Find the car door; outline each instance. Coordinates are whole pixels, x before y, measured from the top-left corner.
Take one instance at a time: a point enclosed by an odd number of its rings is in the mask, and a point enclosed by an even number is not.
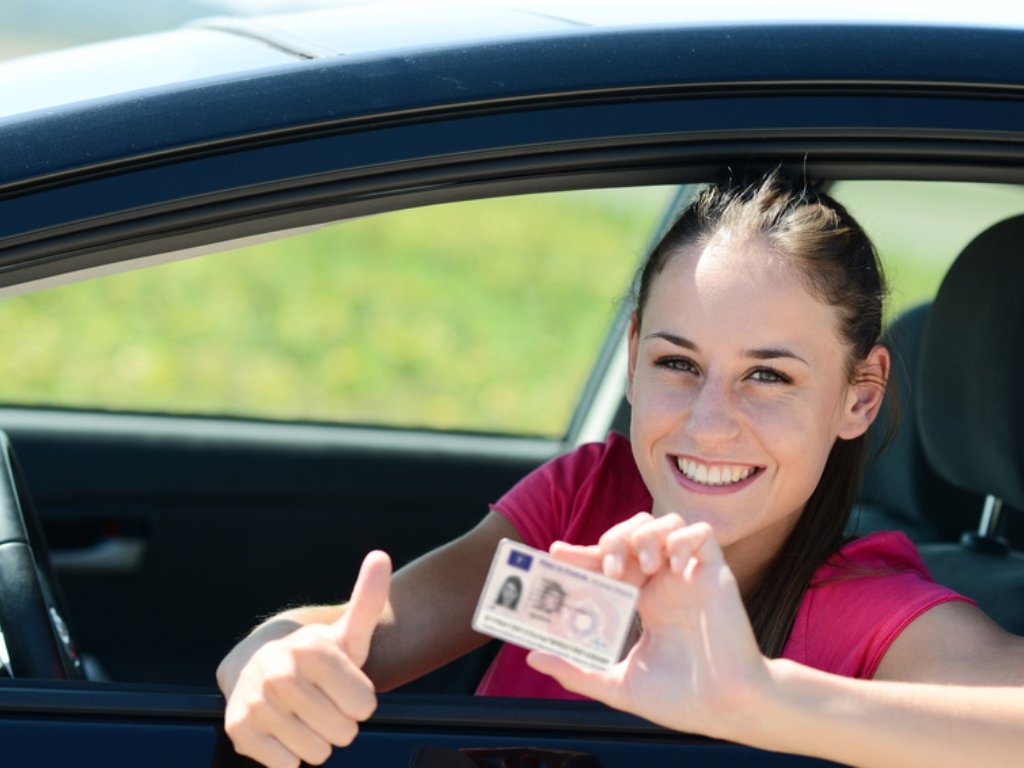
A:
[[[580,401],[635,265],[670,199],[665,188],[551,194],[470,202],[371,217],[189,260],[7,299],[0,307],[8,326],[46,327],[47,339],[8,337],[0,422],[13,441],[43,523],[73,628],[96,676],[120,680],[210,685],[218,658],[260,618],[291,604],[344,601],[365,551],[386,548],[398,566],[468,530],[516,480],[569,445],[582,419]],[[470,691],[480,670],[477,659],[414,684],[414,689]]]

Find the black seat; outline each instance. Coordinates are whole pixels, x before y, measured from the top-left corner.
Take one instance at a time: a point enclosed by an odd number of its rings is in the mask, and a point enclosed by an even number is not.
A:
[[[1002,535],[1006,517],[1024,509],[1024,299],[1024,215],[991,226],[968,245],[948,272],[930,310],[924,333],[917,378],[916,419],[926,460],[942,478],[963,490],[988,497],[987,513],[976,531],[968,533],[960,542],[923,544],[918,547],[937,580],[977,600],[982,609],[1009,630],[1024,635],[1024,554],[1012,548]]]

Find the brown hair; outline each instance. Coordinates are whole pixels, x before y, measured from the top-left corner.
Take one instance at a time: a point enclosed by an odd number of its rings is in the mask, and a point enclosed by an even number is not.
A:
[[[853,383],[864,360],[881,336],[885,282],[873,245],[860,226],[841,205],[827,195],[788,180],[777,171],[746,187],[725,184],[707,186],[679,217],[642,266],[636,284],[634,311],[638,322],[642,317],[654,278],[662,272],[671,257],[687,246],[705,244],[723,231],[742,239],[756,237],[767,243],[772,253],[797,265],[811,293],[839,310],[839,334],[848,346],[847,377]],[[850,440],[836,439],[821,476],[795,527],[766,570],[757,588],[745,598],[747,610],[762,652],[769,656],[781,655],[801,601],[817,568],[842,546],[847,523],[860,486],[866,453],[866,435]]]

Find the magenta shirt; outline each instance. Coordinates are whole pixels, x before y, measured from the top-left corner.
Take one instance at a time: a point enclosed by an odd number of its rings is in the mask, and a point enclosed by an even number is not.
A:
[[[907,625],[929,608],[944,602],[967,599],[934,582],[912,543],[900,532],[881,532],[850,542],[818,570],[800,606],[782,657],[825,671],[850,677],[871,678],[893,640]],[[652,499],[636,467],[628,439],[612,432],[604,443],[587,444],[540,467],[517,484],[491,507],[512,522],[526,544],[546,551],[556,539],[584,545],[596,543],[607,528],[642,511],[650,511]],[[525,664],[526,650],[504,643],[477,689],[477,695],[575,699],[584,698],[561,687],[553,678],[536,672]]]

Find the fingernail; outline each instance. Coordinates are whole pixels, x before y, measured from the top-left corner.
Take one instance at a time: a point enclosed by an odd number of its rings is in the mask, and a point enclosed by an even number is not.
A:
[[[673,555],[671,558],[671,568],[672,572],[678,574],[682,572],[684,566],[684,562],[682,557],[678,555]]]
[[[655,561],[654,554],[648,550],[645,549],[640,551],[638,556],[641,568],[646,574],[652,572],[655,566]]]
[[[621,575],[622,569],[622,562],[619,556],[609,553],[603,559],[602,563],[605,574],[611,576],[616,576]]]

